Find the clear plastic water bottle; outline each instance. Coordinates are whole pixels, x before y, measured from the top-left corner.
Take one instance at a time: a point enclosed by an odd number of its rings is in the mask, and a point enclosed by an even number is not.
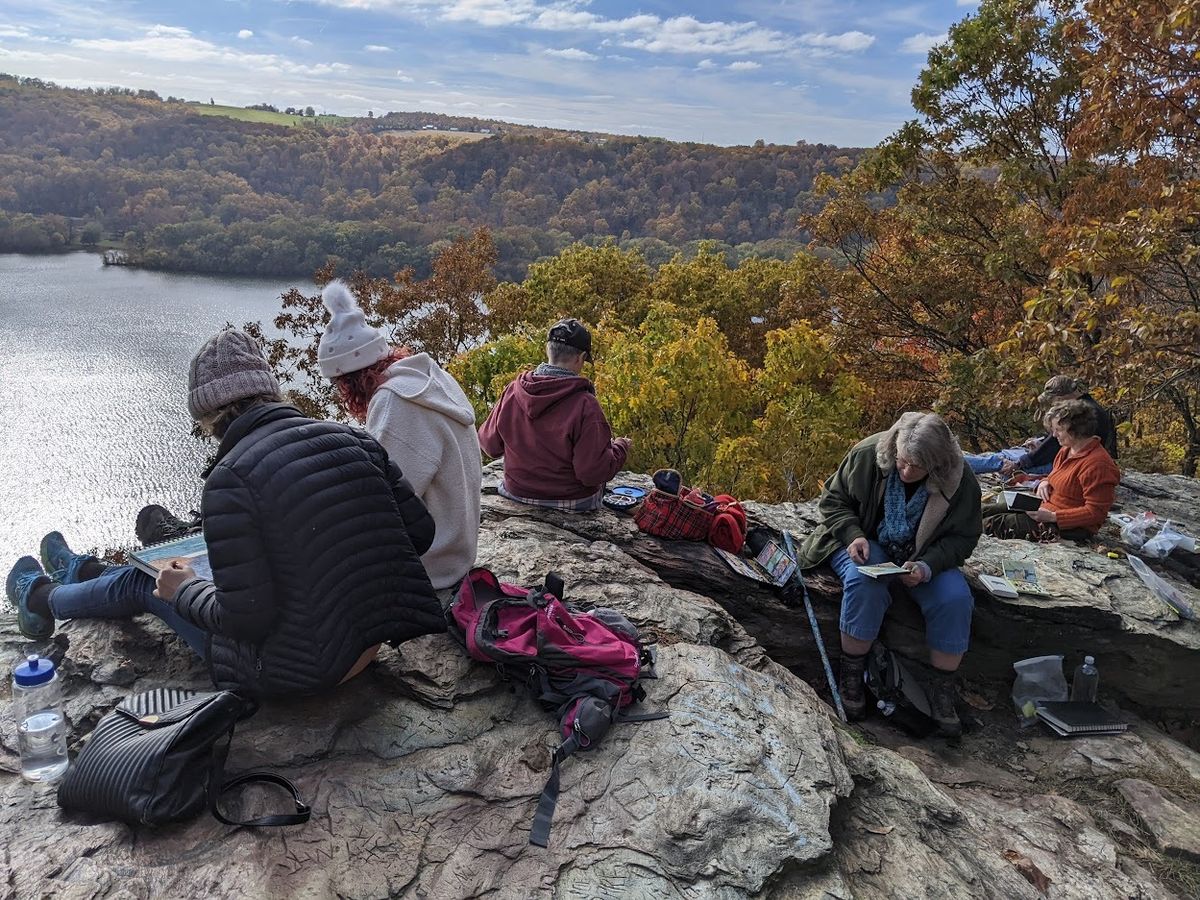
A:
[[[1097,698],[1099,675],[1092,656],[1085,656],[1084,662],[1075,669],[1071,686],[1070,701],[1094,702]]]
[[[893,701],[878,700],[876,705],[881,714],[886,717],[890,717],[896,711],[896,706]]]
[[[22,777],[31,782],[51,782],[62,776],[68,768],[67,741],[65,721],[61,708],[61,686],[54,663],[46,658],[32,654],[14,669],[12,695],[18,735],[18,745]]]

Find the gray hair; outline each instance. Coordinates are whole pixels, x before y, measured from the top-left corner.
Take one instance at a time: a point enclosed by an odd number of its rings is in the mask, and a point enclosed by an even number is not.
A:
[[[239,417],[253,407],[282,401],[282,395],[280,391],[269,392],[239,399],[210,412],[204,414],[196,420],[196,428],[201,435],[214,437],[219,440],[223,438],[229,426]]]
[[[878,442],[876,449],[877,464],[882,471],[889,473],[895,468],[897,457],[901,456],[927,471],[930,483],[948,497],[957,490],[963,464],[963,455],[957,440],[943,419],[933,412],[905,412]]]
[[[580,357],[584,355],[584,351],[573,346],[559,341],[547,341],[546,346],[547,359],[551,365],[562,363],[573,363]]]

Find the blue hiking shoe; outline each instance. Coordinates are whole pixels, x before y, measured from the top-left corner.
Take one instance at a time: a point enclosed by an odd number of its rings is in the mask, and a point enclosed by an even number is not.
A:
[[[48,638],[53,634],[55,626],[53,618],[42,615],[31,610],[28,605],[30,596],[35,588],[43,584],[52,584],[53,580],[46,575],[36,559],[26,555],[18,560],[7,577],[6,590],[8,601],[16,609],[19,629],[24,636],[32,640],[40,640]]]
[[[70,549],[61,533],[57,531],[52,531],[43,537],[40,544],[40,556],[42,565],[50,577],[61,584],[73,584],[90,579],[83,572],[84,567],[91,563],[99,564],[95,556],[75,553]],[[90,566],[94,570],[97,566]]]

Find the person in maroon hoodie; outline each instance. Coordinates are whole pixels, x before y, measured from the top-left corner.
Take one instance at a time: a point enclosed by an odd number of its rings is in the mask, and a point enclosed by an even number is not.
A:
[[[514,501],[575,511],[600,508],[606,482],[625,465],[630,439],[623,437],[614,439],[590,380],[580,375],[584,364],[591,359],[591,334],[577,319],[567,317],[550,328],[546,349],[548,362],[510,382],[478,433],[482,450],[492,458],[504,457],[505,467],[500,493]]]

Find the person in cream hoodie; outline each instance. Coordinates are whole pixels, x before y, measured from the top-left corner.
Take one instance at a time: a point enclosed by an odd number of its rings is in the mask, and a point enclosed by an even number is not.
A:
[[[342,407],[386,449],[433,517],[437,529],[432,545],[422,558],[432,585],[446,604],[475,562],[480,521],[481,455],[472,406],[458,382],[426,353],[411,353],[407,348],[391,346],[382,331],[367,324],[363,311],[346,284],[335,279],[326,286],[321,296],[332,317],[318,344],[318,364],[323,375],[332,381]]]

